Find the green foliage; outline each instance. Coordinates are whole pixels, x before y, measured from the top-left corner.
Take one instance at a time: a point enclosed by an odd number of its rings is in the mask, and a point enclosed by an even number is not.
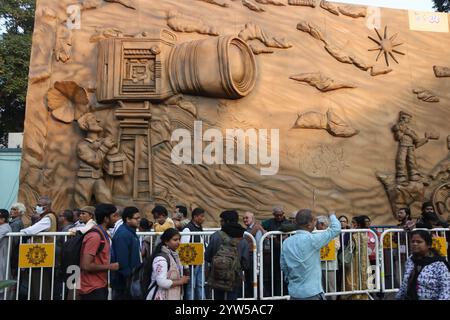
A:
[[[9,280],[3,280],[5,281],[0,281],[0,289],[3,289],[11,286],[15,284],[16,282],[17,281]]]
[[[23,131],[23,127],[27,89],[29,65],[31,49],[32,35],[34,24],[35,0],[0,0],[0,24],[1,28],[0,41],[0,144],[6,144],[7,132],[19,132]]]
[[[449,12],[450,10],[450,1],[448,0],[433,0],[434,4],[434,6],[433,6],[437,11],[442,12]]]

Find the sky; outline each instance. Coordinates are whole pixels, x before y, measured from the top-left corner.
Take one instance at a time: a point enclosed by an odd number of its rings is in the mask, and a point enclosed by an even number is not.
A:
[[[385,7],[391,8],[412,10],[423,11],[435,11],[433,8],[433,0],[332,0],[332,2],[350,3],[370,6]]]

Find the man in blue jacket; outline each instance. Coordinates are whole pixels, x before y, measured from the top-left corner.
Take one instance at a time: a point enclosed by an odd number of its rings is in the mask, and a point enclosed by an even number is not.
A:
[[[312,233],[317,219],[312,214],[311,210],[303,209],[298,212],[296,216],[296,223],[299,229],[295,235],[290,237],[284,241],[280,261],[282,270],[288,281],[288,290],[292,300],[326,300],[322,284],[322,279],[320,253],[321,248],[327,244],[341,233],[341,225],[334,213],[330,216],[331,223],[329,228],[322,232]]]
[[[120,266],[119,270],[111,273],[111,278],[112,296],[113,300],[127,300],[131,299],[127,282],[130,278],[134,269],[139,266],[141,262],[140,249],[140,243],[139,238],[136,233],[141,218],[139,211],[136,207],[126,207],[123,211],[122,215],[123,223],[116,231],[112,239],[112,262],[118,262]]]

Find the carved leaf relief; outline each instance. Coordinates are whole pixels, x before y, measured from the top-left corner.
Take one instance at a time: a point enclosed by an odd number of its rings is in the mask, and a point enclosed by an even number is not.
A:
[[[298,6],[308,6],[314,8],[316,7],[316,0],[289,0],[288,3],[289,5]]]
[[[229,4],[225,2],[216,0],[197,0],[200,1],[215,5],[222,7],[229,7]]]
[[[327,127],[327,116],[321,113],[317,112],[307,112],[303,114],[299,114],[297,119],[293,127],[293,129],[326,129]]]
[[[168,12],[168,17],[167,24],[172,30],[180,32],[185,32],[190,33],[195,32],[203,34],[218,36],[219,34],[215,27],[207,25],[201,20],[178,13],[177,11],[172,10]]]
[[[449,67],[439,66],[435,66],[437,65],[433,66],[433,69],[436,77],[450,77],[450,69]]]
[[[426,102],[435,103],[440,101],[439,97],[438,97],[432,92],[428,90],[420,88],[415,88],[414,90],[413,88],[413,93],[416,94],[418,99],[423,101]]]
[[[110,38],[123,37],[124,35],[123,31],[120,30],[115,28],[106,28],[108,29],[97,30],[96,34],[92,35],[90,39],[90,42],[97,42],[106,39]]]
[[[317,112],[307,112],[303,114],[299,114],[297,119],[292,129],[321,129],[326,130],[330,134],[337,137],[343,137],[348,138],[358,134],[359,130],[354,129],[353,127],[346,122],[333,111],[329,109],[326,114],[324,114]]]
[[[326,76],[319,72],[315,73],[304,73],[297,75],[292,76],[289,78],[301,82],[305,82],[315,87],[320,91],[325,92],[346,88],[354,88],[356,87],[352,84],[336,81]]]
[[[366,17],[367,11],[368,10],[364,7],[356,6],[352,5],[349,5],[345,6],[340,6],[338,7],[341,14],[354,18],[365,17]]]
[[[245,41],[251,40],[255,40],[255,39],[259,40],[263,43],[268,47],[279,48],[289,48],[293,45],[285,39],[273,36],[265,32],[260,26],[253,23],[247,23],[244,30],[241,31],[238,36]]]
[[[112,3],[117,3],[122,5],[127,8],[136,10],[135,1],[133,0],[104,0],[104,1]]]
[[[55,82],[54,87],[49,90],[47,94],[47,100],[49,109],[52,110],[52,115],[59,120],[66,123],[70,123],[80,117],[88,111],[88,105],[89,101],[86,90],[78,85],[76,82],[70,81],[63,81],[59,82]]]
[[[359,130],[354,129],[353,127],[346,122],[333,111],[328,109],[327,114],[327,120],[328,118],[327,126],[327,130],[331,135],[339,137],[351,137],[359,133]]]
[[[256,4],[256,3],[251,0],[242,0],[242,4],[248,8],[253,11],[260,12],[264,12],[265,10],[261,7]]]
[[[249,45],[252,51],[255,55],[264,54],[270,54],[274,53],[274,51],[265,47],[252,44]]]
[[[269,5],[281,6],[285,6],[286,5],[282,2],[275,0],[255,0],[257,3]]]
[[[322,0],[320,4],[320,7],[330,12],[331,13],[336,15],[339,16],[339,11],[338,6],[328,1],[324,0]]]
[[[322,41],[326,44],[327,43],[323,34],[323,31],[316,25],[314,23],[303,20],[297,24],[297,29],[304,32],[308,33],[313,37],[318,40]]]
[[[392,68],[384,67],[373,66],[369,69],[371,69],[371,73],[370,71],[371,76],[376,76],[384,74],[387,74],[393,71],[393,69]]]

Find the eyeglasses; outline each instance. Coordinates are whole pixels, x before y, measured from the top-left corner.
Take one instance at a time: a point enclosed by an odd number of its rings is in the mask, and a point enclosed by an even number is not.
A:
[[[281,217],[285,214],[283,213],[274,213],[273,215],[276,217]]]

